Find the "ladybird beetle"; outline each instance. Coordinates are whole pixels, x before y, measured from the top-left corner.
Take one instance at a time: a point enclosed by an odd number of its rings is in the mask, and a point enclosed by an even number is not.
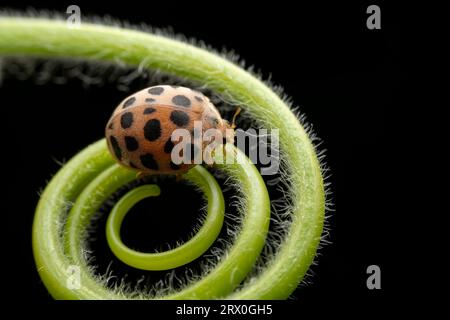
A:
[[[172,133],[179,128],[186,129],[192,137],[190,144],[191,154],[203,150],[206,142],[193,138],[198,135],[194,128],[194,122],[200,121],[202,134],[209,129],[217,129],[223,138],[220,144],[234,141],[234,127],[224,120],[216,108],[204,94],[185,87],[165,85],[158,85],[140,91],[128,97],[121,102],[114,111],[105,128],[105,134],[109,150],[113,156],[118,162],[126,167],[138,170],[141,174],[156,174],[160,173],[173,174],[179,174],[185,172],[196,164],[191,162],[175,164],[172,160],[171,155],[173,149],[180,141],[173,142]]]

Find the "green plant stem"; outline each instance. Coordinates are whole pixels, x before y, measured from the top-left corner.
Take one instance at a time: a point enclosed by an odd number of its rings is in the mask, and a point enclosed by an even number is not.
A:
[[[202,226],[195,236],[185,243],[173,249],[164,252],[152,253],[146,253],[138,252],[129,248],[121,241],[120,234],[120,230],[123,219],[130,208],[136,203],[144,198],[159,195],[160,189],[155,185],[146,185],[133,189],[120,199],[111,212],[106,225],[106,234],[109,245],[115,256],[125,263],[136,268],[146,270],[166,270],[178,267],[186,264],[194,260],[199,257],[211,246],[218,236],[222,227],[224,218],[224,201],[222,193],[219,186],[213,177],[202,166],[198,166],[184,176],[189,180],[193,182],[204,192],[208,206],[207,215]],[[84,210],[84,205],[80,204],[80,210]]]
[[[57,299],[118,299],[131,298],[126,293],[106,289],[91,273],[83,250],[83,241],[86,230],[92,218],[105,200],[120,187],[136,179],[136,172],[114,164],[103,139],[85,149],[69,161],[57,174],[48,185],[41,197],[36,213],[33,228],[33,250],[40,275],[50,293]],[[269,198],[264,184],[256,168],[241,152],[231,145],[226,147],[229,154],[235,153],[242,158],[239,164],[223,165],[222,169],[240,186],[246,212],[243,225],[238,236],[224,259],[203,278],[180,291],[163,298],[172,299],[204,299],[224,297],[235,289],[248,273],[257,259],[264,244],[270,219]],[[207,192],[216,193],[218,188],[210,185],[216,183],[203,167],[197,166],[185,174],[186,179],[194,183]],[[61,240],[59,235],[61,231],[57,224],[50,222],[60,219],[65,210],[66,203],[75,201],[63,229],[65,249],[59,247]],[[81,288],[74,290],[66,286],[72,275],[68,271],[73,266],[79,267]],[[223,203],[219,198],[209,204],[213,210],[223,211]],[[53,251],[47,251],[51,247]],[[41,228],[45,225],[46,229]]]
[[[79,29],[68,29],[64,21],[7,17],[0,17],[0,55],[26,55],[50,57],[64,57],[122,62],[128,65],[156,69],[193,80],[206,85],[227,99],[241,106],[254,119],[268,128],[279,129],[280,147],[291,187],[287,192],[292,200],[291,216],[292,221],[281,247],[269,265],[254,279],[238,291],[226,297],[236,299],[282,299],[288,297],[302,279],[313,260],[320,238],[323,226],[325,197],[320,165],[313,146],[306,132],[290,109],[272,90],[259,80],[236,65],[212,53],[178,41],[151,34],[119,28],[83,23]],[[84,169],[78,167],[79,172],[68,171],[63,168],[63,176],[51,182],[46,191],[46,195],[39,204],[33,228],[33,237],[36,261],[41,274],[61,275],[65,270],[63,262],[65,258],[57,234],[52,234],[44,237],[41,233],[61,218],[60,198],[53,198],[47,190],[64,195],[63,199],[71,199],[81,191],[82,184],[73,183],[70,179],[63,182],[64,175],[70,174],[72,179],[89,180],[91,175],[102,171],[111,160],[109,158]],[[85,297],[108,298],[111,292],[98,290],[100,292],[90,292]],[[59,283],[46,284],[51,292],[57,292],[65,284]],[[51,256],[58,268],[44,264],[44,256]],[[89,175],[80,174],[84,170],[90,170]],[[257,214],[248,211],[246,215]],[[97,162],[91,158],[88,162]],[[99,156],[105,158],[105,153]]]

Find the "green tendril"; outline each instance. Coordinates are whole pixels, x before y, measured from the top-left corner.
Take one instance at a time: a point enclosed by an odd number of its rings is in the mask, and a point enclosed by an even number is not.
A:
[[[320,165],[313,145],[307,133],[284,101],[265,84],[238,66],[215,54],[185,43],[157,35],[115,27],[83,23],[76,29],[67,28],[65,21],[26,18],[0,17],[0,55],[13,55],[86,59],[124,63],[131,66],[158,70],[202,84],[219,94],[226,101],[241,106],[254,121],[268,129],[278,129],[282,164],[282,177],[290,186],[286,193],[290,225],[279,248],[267,264],[249,281],[243,282],[257,261],[266,239],[270,218],[270,202],[265,185],[256,167],[235,146],[227,145],[226,152],[242,160],[237,164],[223,164],[217,165],[238,187],[242,220],[238,235],[224,257],[202,278],[177,291],[155,298],[182,299],[285,299],[293,292],[313,261],[322,232],[325,207],[324,188]],[[107,151],[105,140],[101,140],[83,150],[60,169],[47,186],[38,204],[33,225],[33,250],[38,271],[45,285],[53,297],[60,299],[139,299],[151,297],[109,288],[92,273],[87,260],[84,247],[86,230],[93,216],[105,199],[120,187],[135,179],[135,172],[117,166]],[[210,246],[222,223],[223,199],[214,179],[204,168],[197,166],[186,174],[185,178],[201,189],[208,203],[208,213],[204,226],[211,222],[213,227],[210,235],[201,231],[184,245],[193,247],[184,254],[183,247],[176,248],[177,256],[170,251],[156,255],[143,254],[148,260],[144,262],[134,259],[138,254],[123,246],[118,235],[121,221],[128,208],[144,196],[157,196],[158,186],[147,186],[127,195],[119,201],[108,221],[108,239],[113,251],[127,263],[136,267],[153,268],[173,267],[191,261]],[[81,287],[74,289],[66,285],[70,275],[67,271],[72,265],[80,269]]]
[[[205,168],[197,166],[184,175],[187,179],[195,184],[205,193],[208,206],[206,218],[202,227],[194,237],[182,245],[174,249],[160,253],[143,253],[127,248],[120,238],[120,230],[121,224],[126,214],[131,207],[139,201],[147,197],[158,196],[160,192],[159,186],[153,185],[147,185],[136,188],[130,191],[118,201],[109,215],[106,227],[107,240],[112,251],[120,260],[129,265],[136,268],[146,270],[166,270],[178,267],[186,264],[194,260],[199,257],[211,246],[218,236],[222,227],[224,218],[224,201],[222,193],[219,186],[215,180]]]
[[[41,277],[52,295],[56,298],[65,299],[122,299],[128,296],[106,289],[91,273],[82,248],[83,238],[90,221],[105,200],[120,187],[136,179],[136,172],[114,164],[107,149],[105,141],[101,140],[82,151],[66,164],[51,181],[42,195],[36,212],[33,230],[33,249]],[[240,184],[240,193],[248,195],[248,200],[244,205],[247,209],[244,225],[238,237],[228,252],[228,258],[222,261],[201,280],[166,298],[179,299],[203,299],[223,297],[235,289],[251,269],[262,249],[267,233],[270,217],[268,193],[259,173],[252,163],[234,146],[229,145],[226,150],[230,154],[236,154],[240,159],[239,163],[220,166],[234,180]],[[202,166],[196,166],[183,176],[198,186],[205,192],[208,200],[215,196],[213,201],[208,201],[208,211],[214,212],[210,215],[213,221],[204,223],[213,225],[215,231],[208,231],[209,242],[214,241],[218,232],[222,224],[223,206],[223,199],[214,178]],[[66,201],[75,201],[63,229],[65,244],[65,252],[58,250],[51,252],[42,250],[51,246],[60,244],[60,231],[55,223],[50,223],[51,219],[57,219],[65,209]],[[66,284],[70,277],[67,271],[72,265],[80,268],[82,287],[76,290],[68,288]],[[210,247],[207,242],[198,244],[194,237],[198,252]],[[146,186],[155,196],[158,192],[157,186]],[[185,258],[173,256],[175,260]],[[129,201],[126,196],[121,201]],[[56,237],[56,242],[48,243]],[[120,210],[128,209],[121,206]],[[216,159],[220,161],[219,155]]]

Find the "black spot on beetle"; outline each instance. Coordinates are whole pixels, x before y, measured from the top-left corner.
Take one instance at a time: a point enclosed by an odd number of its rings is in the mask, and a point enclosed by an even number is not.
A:
[[[128,151],[134,151],[138,149],[139,147],[138,141],[133,137],[131,136],[125,136],[125,144]]]
[[[154,170],[158,170],[159,168],[158,164],[154,158],[153,154],[149,153],[143,155],[141,155],[140,158],[142,165],[149,169]]]
[[[176,110],[175,110],[171,112],[170,119],[174,124],[180,127],[186,126],[188,124],[190,119],[188,114],[182,111]]]
[[[158,139],[161,135],[161,125],[159,120],[155,119],[148,120],[144,127],[144,135],[146,139],[150,141],[154,141]]]
[[[172,98],[172,101],[175,105],[185,107],[190,107],[191,103],[190,99],[183,95],[177,95]]]
[[[127,112],[122,115],[120,120],[122,128],[125,129],[126,129],[132,126],[133,122],[133,113],[129,112]]]
[[[150,114],[156,111],[156,109],[151,107],[149,107],[145,109],[143,113],[144,114]]]
[[[133,105],[136,100],[136,98],[134,97],[132,97],[128,99],[124,102],[123,107],[123,109],[127,108],[132,105]]]
[[[146,98],[145,101],[147,103],[152,103],[156,101],[156,99],[152,98]]]
[[[113,149],[115,155],[117,159],[121,160],[122,156],[122,151],[117,140],[114,136],[110,136],[110,142]]]
[[[164,152],[168,154],[170,154],[171,153],[174,146],[174,144],[171,140],[171,137],[169,137],[169,138],[165,144],[164,147]]]
[[[159,95],[163,93],[164,92],[164,88],[162,87],[153,87],[149,89],[148,92],[149,93],[153,95]]]
[[[195,99],[199,102],[203,102],[203,99],[201,97],[197,96],[195,96]]]
[[[179,170],[181,167],[181,166],[176,164],[171,161],[170,160],[170,164],[169,164],[171,169],[175,170]]]
[[[108,126],[108,129],[112,130],[113,128],[113,122],[111,121]]]

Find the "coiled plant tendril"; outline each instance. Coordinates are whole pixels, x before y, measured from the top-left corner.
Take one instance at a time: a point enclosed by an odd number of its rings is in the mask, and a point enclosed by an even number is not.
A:
[[[263,247],[270,221],[270,202],[266,187],[256,167],[235,146],[227,145],[227,152],[242,158],[239,164],[217,165],[238,186],[242,225],[234,242],[221,259],[204,277],[177,291],[155,298],[186,299],[283,299],[289,297],[305,275],[314,258],[322,235],[325,207],[325,194],[321,167],[313,145],[307,133],[287,104],[264,83],[235,64],[211,52],[179,41],[158,35],[116,27],[85,23],[75,29],[68,28],[64,21],[45,19],[10,17],[0,17],[0,55],[8,56],[19,55],[24,56],[59,57],[117,62],[136,67],[158,70],[202,84],[233,104],[241,106],[254,121],[268,129],[278,128],[282,166],[282,178],[289,182],[290,190],[284,190],[288,198],[289,227],[279,248],[260,272],[251,279],[246,279]],[[87,147],[66,164],[53,178],[42,195],[36,210],[33,228],[33,248],[38,271],[45,285],[53,297],[60,299],[129,299],[153,298],[109,288],[92,275],[83,252],[83,235],[93,215],[99,207],[115,190],[135,179],[135,173],[115,164],[108,152],[105,141],[101,140]],[[155,184],[134,189],[117,203],[108,221],[107,234],[111,248],[123,261],[140,268],[158,270],[175,267],[197,258],[208,248],[217,236],[223,221],[223,196],[213,177],[202,166],[196,166],[184,176],[203,192],[208,203],[208,215],[197,235],[180,247],[154,255],[135,252],[125,247],[118,236],[121,220],[128,209],[137,201],[147,196],[158,196],[159,190]],[[81,288],[74,290],[67,288],[67,267],[77,265],[81,271]],[[69,213],[66,203],[74,203]]]

